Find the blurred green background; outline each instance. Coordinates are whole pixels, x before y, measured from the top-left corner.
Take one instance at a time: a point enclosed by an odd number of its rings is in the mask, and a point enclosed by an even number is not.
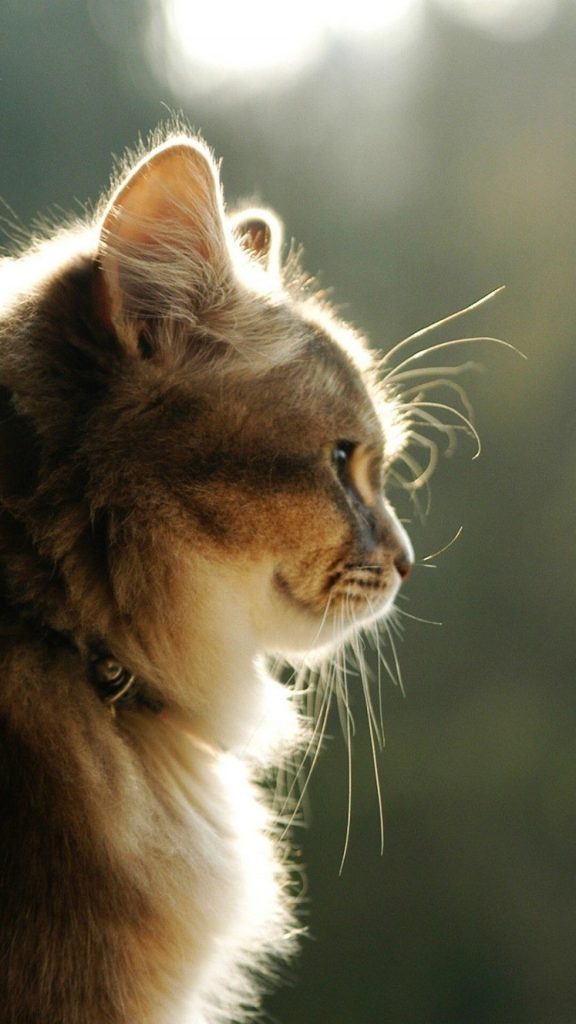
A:
[[[472,359],[485,369],[465,377],[483,444],[482,456],[473,462],[474,444],[464,437],[454,457],[442,460],[432,481],[430,508],[422,520],[400,489],[391,496],[410,526],[419,557],[440,549],[463,526],[462,536],[431,568],[414,570],[402,609],[442,626],[408,620],[400,654],[406,694],[385,682],[383,696],[387,743],[380,765],[385,815],[385,853],[380,857],[377,800],[360,692],[353,697],[358,729],[354,744],[352,825],[348,856],[339,875],[347,815],[347,755],[336,717],[309,791],[308,825],[295,835],[309,872],[305,912],[310,933],[298,962],[266,1005],[270,1021],[299,1024],[576,1024],[576,813],[576,723],[574,591],[576,478],[574,326],[576,322],[576,7],[570,0],[389,0],[378,5],[291,5],[289,10],[254,3],[207,5],[184,0],[3,0],[0,10],[0,186],[7,222],[29,226],[38,214],[80,211],[108,183],[112,157],[178,109],[221,155],[227,197],[256,196],[282,213],[289,235],[305,245],[305,266],[333,288],[347,315],[384,349],[504,283],[507,289],[490,304],[423,341],[479,334],[499,335],[524,351],[528,362],[487,342],[453,355],[453,362]]]

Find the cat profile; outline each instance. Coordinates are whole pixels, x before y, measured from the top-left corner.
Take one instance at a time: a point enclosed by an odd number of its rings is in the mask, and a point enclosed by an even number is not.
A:
[[[219,1024],[251,1017],[269,957],[290,954],[296,929],[287,863],[258,778],[303,740],[304,728],[295,697],[265,668],[267,655],[320,658],[364,625],[386,616],[413,561],[409,540],[382,492],[403,422],[401,411],[380,380],[363,339],[307,288],[292,265],[282,266],[282,223],[267,210],[226,211],[215,161],[202,140],[176,134],[140,157],[123,176],[92,222],[68,228],[0,267],[0,1023],[14,1024]]]

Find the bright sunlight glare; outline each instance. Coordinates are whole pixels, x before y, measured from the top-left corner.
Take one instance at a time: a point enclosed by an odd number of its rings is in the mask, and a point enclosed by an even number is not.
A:
[[[425,9],[436,6],[469,22],[477,28],[513,41],[531,37],[544,30],[557,12],[559,0],[294,0],[276,5],[267,0],[202,0],[163,0],[150,8],[153,12],[148,35],[148,46],[151,59],[159,76],[180,91],[203,90],[231,81],[240,85],[275,78],[290,77],[321,57],[330,43],[356,38],[401,52],[407,43],[422,35]]]
[[[166,12],[170,31],[185,56],[201,65],[237,72],[267,70],[298,60],[304,62],[313,55],[319,41],[309,19],[296,15],[293,5],[274,5],[265,0],[249,0],[245,2],[190,4],[189,0],[167,0]]]
[[[475,24],[479,28],[511,41],[526,39],[539,35],[552,21],[558,10],[558,0],[441,0],[441,5]]]
[[[423,0],[297,0],[284,4],[273,4],[268,0],[222,0],[218,3],[205,2],[198,5],[187,0],[163,0],[164,18],[168,36],[170,70],[179,79],[199,82],[198,76],[211,76],[216,79],[280,75],[297,71],[314,61],[331,39],[357,34],[391,40],[413,27],[421,12]]]

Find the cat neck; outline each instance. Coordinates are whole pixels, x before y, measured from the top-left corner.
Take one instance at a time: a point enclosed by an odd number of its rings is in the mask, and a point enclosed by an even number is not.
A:
[[[174,603],[158,602],[162,614],[155,616],[157,605],[147,600],[144,611],[136,607],[128,622],[119,617],[102,621],[100,630],[93,616],[91,630],[64,606],[55,615],[38,608],[36,603],[19,602],[16,594],[3,593],[2,634],[22,636],[53,650],[60,648],[74,654],[78,665],[78,684],[93,691],[110,710],[110,717],[146,718],[152,726],[155,719],[168,718],[208,749],[238,751],[244,757],[265,763],[282,757],[297,739],[297,719],[289,691],[268,674],[257,631],[262,604],[268,599],[264,590],[256,597],[260,585],[252,580],[251,599],[246,598],[246,572],[239,581],[232,569],[203,567],[198,556],[186,574],[196,585],[184,588]],[[169,608],[180,608],[180,614],[168,614]]]
[[[182,564],[182,585],[178,595],[179,616],[148,617],[123,636],[124,642],[114,649],[120,660],[136,668],[141,675],[159,688],[166,706],[183,721],[190,721],[195,735],[212,747],[242,752],[245,756],[265,760],[279,748],[291,743],[296,732],[296,718],[287,689],[271,677],[267,670],[259,628],[264,603],[270,599],[265,576],[249,566],[205,562],[197,552],[192,565]],[[147,638],[145,652],[139,644],[139,636]]]
[[[190,643],[188,655],[181,663],[179,676],[174,687],[175,699],[167,702],[163,717],[169,717],[210,749],[230,750],[247,759],[262,763],[279,760],[293,746],[298,734],[297,717],[289,690],[271,676],[267,668],[265,656],[261,655],[248,628],[237,631],[221,622],[217,637],[206,634],[201,642]]]

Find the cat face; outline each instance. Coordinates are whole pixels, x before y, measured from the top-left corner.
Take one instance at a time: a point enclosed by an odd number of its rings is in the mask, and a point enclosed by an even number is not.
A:
[[[369,354],[360,339],[315,298],[283,278],[280,265],[281,227],[273,214],[252,210],[226,217],[216,172],[208,152],[198,143],[181,139],[154,152],[136,168],[114,196],[104,216],[99,254],[100,272],[96,291],[100,317],[112,327],[129,357],[109,399],[92,425],[100,501],[126,459],[138,452],[139,478],[126,463],[124,496],[128,506],[148,515],[143,491],[156,495],[157,517],[171,527],[170,544],[186,551],[205,596],[222,586],[243,608],[262,650],[283,652],[305,650],[337,641],[354,628],[387,612],[413,560],[409,540],[382,491],[401,427],[392,398],[379,388]],[[117,447],[109,443],[110,421],[120,425]]]
[[[352,628],[382,615],[390,608],[402,579],[408,574],[412,558],[410,542],[383,494],[387,457],[384,429],[359,368],[315,325],[309,324],[298,360],[231,394],[214,414],[223,431],[222,443],[208,456],[203,478],[187,503],[189,509],[197,511],[197,492],[201,491],[204,544],[216,566],[228,558],[242,568],[240,589],[254,594],[252,618],[256,633],[266,650],[298,652],[339,640]],[[200,433],[214,443],[213,427]]]
[[[144,646],[157,652],[139,663],[147,676],[152,662],[165,664],[185,634],[198,649],[200,633],[222,645],[228,620],[237,620],[234,643],[250,632],[261,651],[287,653],[322,647],[388,611],[413,559],[409,541],[383,494],[387,470],[402,440],[402,421],[393,398],[381,385],[364,342],[300,282],[294,267],[281,266],[282,228],[269,211],[225,212],[216,168],[207,149],[194,139],[178,138],[149,153],[125,178],[100,217],[95,233],[65,234],[13,265],[29,294],[21,307],[12,288],[13,309],[2,322],[11,347],[2,361],[4,394],[0,491],[19,533],[10,532],[11,559],[6,581],[18,605],[31,605],[53,626],[91,639],[103,637],[132,664]]]

